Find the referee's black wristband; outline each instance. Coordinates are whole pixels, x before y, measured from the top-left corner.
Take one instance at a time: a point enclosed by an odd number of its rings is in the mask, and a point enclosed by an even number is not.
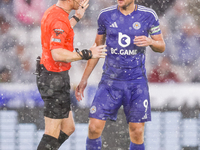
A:
[[[84,49],[81,51],[80,52],[78,48],[75,48],[76,52],[80,55],[83,60],[87,60],[91,59],[93,55],[92,56],[92,51],[90,50]]]
[[[74,15],[71,17],[74,18],[78,23],[80,20],[80,19]]]

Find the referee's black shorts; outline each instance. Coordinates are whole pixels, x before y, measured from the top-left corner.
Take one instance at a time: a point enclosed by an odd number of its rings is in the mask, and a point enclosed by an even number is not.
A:
[[[53,72],[46,70],[46,68],[42,65],[40,65],[40,73],[41,74],[37,75],[37,83],[38,89],[44,102],[44,116],[47,117],[55,119],[59,119],[68,118],[69,114],[69,112],[71,109],[70,104],[71,106],[70,95],[70,80],[69,76],[68,71],[58,72]]]

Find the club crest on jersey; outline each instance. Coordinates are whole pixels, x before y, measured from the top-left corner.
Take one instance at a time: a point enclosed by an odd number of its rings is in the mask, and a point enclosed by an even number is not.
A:
[[[61,29],[54,29],[55,34],[56,32],[56,36],[57,36],[63,33],[65,31]]]
[[[90,113],[93,114],[96,112],[96,106],[92,106],[90,109]]]
[[[141,24],[139,22],[135,22],[134,24],[133,22],[133,28],[137,30],[139,30],[141,28]]]

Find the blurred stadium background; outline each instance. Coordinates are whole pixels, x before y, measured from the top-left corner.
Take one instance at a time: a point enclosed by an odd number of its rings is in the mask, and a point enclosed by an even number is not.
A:
[[[146,54],[147,58],[146,62],[147,74],[149,81],[149,85],[152,110],[152,121],[146,124],[145,137],[146,150],[200,150],[200,64],[200,29],[199,12],[200,2],[197,0],[136,0],[136,4],[141,4],[153,8],[159,16],[161,27],[166,44],[166,51],[161,54],[154,53],[147,47]],[[40,32],[40,20],[45,10],[52,5],[58,0],[1,0],[0,3],[0,150],[35,150],[40,139],[44,131],[43,108],[43,102],[37,90],[34,73],[36,56],[41,55]],[[103,58],[99,63],[90,77],[88,82],[88,86],[85,92],[85,99],[81,102],[77,102],[74,96],[74,91],[81,78],[86,61],[81,61],[73,63],[70,71],[71,81],[71,97],[73,105],[73,110],[76,127],[76,131],[70,138],[59,150],[83,150],[85,147],[85,140],[87,136],[87,128],[89,108],[97,87],[97,85],[101,77]],[[92,47],[96,33],[96,19],[101,9],[116,3],[116,1],[96,0],[90,0],[90,5],[83,19],[77,25],[74,29],[75,31],[74,47],[82,49]],[[129,144],[128,128],[122,108],[119,111],[117,122],[108,121],[102,136],[103,140],[103,146],[102,150],[128,150]]]

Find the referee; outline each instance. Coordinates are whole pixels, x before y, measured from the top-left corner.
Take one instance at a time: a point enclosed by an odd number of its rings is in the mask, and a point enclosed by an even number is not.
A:
[[[85,12],[89,5],[89,0],[58,0],[57,4],[53,5],[45,12],[41,22],[41,29],[42,57],[37,59],[39,63],[36,68],[37,78],[37,85],[42,98],[44,102],[44,110],[45,128],[45,132],[36,150],[57,150],[66,139],[74,132],[75,128],[74,122],[70,105],[70,79],[67,71],[71,68],[71,62],[81,60],[87,60],[95,58],[104,58],[106,54],[105,45],[98,46],[94,45],[89,50],[85,49],[81,51],[73,52],[74,50],[73,44],[74,34],[73,28],[76,24],[83,16]],[[69,21],[69,15],[72,10],[76,10],[75,14]]]

